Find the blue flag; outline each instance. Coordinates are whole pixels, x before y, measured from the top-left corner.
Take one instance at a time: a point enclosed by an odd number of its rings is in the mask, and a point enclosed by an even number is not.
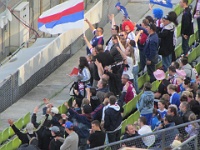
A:
[[[150,0],[150,4],[151,3],[163,6],[164,7],[172,8],[173,6],[172,2],[170,1],[172,0]]]

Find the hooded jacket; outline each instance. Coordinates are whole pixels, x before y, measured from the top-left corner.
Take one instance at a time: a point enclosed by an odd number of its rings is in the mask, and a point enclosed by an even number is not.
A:
[[[171,54],[174,50],[174,41],[173,43],[174,35],[175,25],[173,23],[169,23],[169,24],[163,27],[161,31],[158,35],[160,39],[160,43],[159,54],[163,56],[167,56]]]
[[[122,120],[121,112],[120,111],[120,106],[116,104],[114,105],[110,105],[105,111],[104,126],[104,127],[107,132],[112,131],[116,131],[114,130],[120,129],[121,124]]]
[[[140,114],[148,114],[153,113],[154,103],[154,93],[151,91],[144,91],[144,92],[141,96],[137,104],[137,107],[140,112]]]
[[[185,64],[187,65],[182,66],[182,68],[185,72],[186,73],[186,77],[188,77],[192,79],[193,80],[197,79],[196,78],[195,71],[194,73],[193,69],[190,64]]]

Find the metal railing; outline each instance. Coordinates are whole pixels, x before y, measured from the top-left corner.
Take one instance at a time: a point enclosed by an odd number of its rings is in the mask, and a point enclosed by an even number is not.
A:
[[[132,147],[133,146],[137,148],[145,148],[157,150],[162,150],[167,147],[171,145],[174,140],[176,135],[177,135],[175,131],[177,131],[183,135],[186,139],[185,138],[185,143],[184,141],[181,146],[183,147],[184,146],[187,144],[187,150],[198,150],[198,148],[200,145],[200,134],[199,134],[196,136],[190,138],[186,138],[187,136],[188,136],[187,132],[185,131],[185,127],[191,124],[196,123],[200,124],[200,119],[198,120],[186,123],[168,128],[167,128],[150,133],[143,135],[138,136],[136,137],[130,138],[116,142],[115,142],[105,145],[91,149],[91,150],[108,149],[116,150],[120,148],[125,145],[128,147]],[[155,142],[152,142],[152,138],[146,138],[148,137],[152,136],[151,137],[155,136]],[[146,146],[148,142],[152,144],[150,146]]]

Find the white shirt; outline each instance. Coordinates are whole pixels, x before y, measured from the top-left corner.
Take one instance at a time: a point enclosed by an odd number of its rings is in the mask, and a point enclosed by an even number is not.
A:
[[[154,144],[155,140],[155,135],[148,135],[150,136],[143,137],[142,140],[145,145],[149,147],[150,146]],[[145,125],[144,126],[143,125],[139,131],[138,129],[138,133],[141,135],[144,135],[148,133],[152,133],[152,131],[150,127],[151,126]]]

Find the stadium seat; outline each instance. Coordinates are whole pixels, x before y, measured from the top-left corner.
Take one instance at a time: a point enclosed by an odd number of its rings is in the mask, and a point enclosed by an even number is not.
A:
[[[156,65],[156,69],[158,69],[162,68],[162,61],[158,62]]]
[[[67,109],[65,105],[63,103],[61,106],[61,114],[68,112],[67,111]]]
[[[177,4],[174,9],[174,11],[177,15],[177,17],[180,13],[180,6],[181,5]]]
[[[181,25],[180,23],[177,27],[177,38],[181,36]]]
[[[197,54],[196,53],[196,49],[192,50],[191,52],[188,56],[188,62],[190,63],[196,59]]]
[[[189,44],[188,42],[190,48],[195,42],[195,34],[191,34],[193,35],[190,35]]]
[[[200,63],[198,63],[195,67],[196,71],[197,69],[198,74],[200,74]]]
[[[200,55],[200,43],[195,49],[194,47],[194,51],[196,48],[196,51],[197,59]]]
[[[7,150],[7,146],[6,148],[7,145],[5,144],[1,146],[0,149],[1,150]]]
[[[9,138],[13,136],[15,133],[11,127],[9,127]]]
[[[6,145],[7,150],[14,150],[12,145],[12,141],[9,141]]]
[[[0,145],[3,143],[2,132],[0,132]]]
[[[157,91],[158,87],[160,83],[161,82],[157,80],[153,82],[152,85],[152,89],[150,89],[154,92]]]
[[[15,123],[14,122],[15,126],[19,129],[22,129],[23,127],[23,118],[18,119]]]
[[[30,112],[26,114],[23,118],[23,127],[24,127],[31,121],[30,118]]]
[[[145,82],[145,76],[146,72],[145,74],[139,77],[138,80],[138,87],[140,90],[143,86]]]
[[[125,121],[124,119],[122,123],[121,134],[123,134],[125,133],[125,128],[127,124],[127,119],[125,119]]]
[[[180,57],[183,52],[182,48],[182,44],[179,44],[175,49],[175,51],[176,59]]]
[[[8,140],[9,136],[9,127],[5,129],[4,129],[2,133],[2,143]]]
[[[21,144],[21,140],[17,137],[15,137],[12,141],[12,145],[13,149],[17,149]]]

